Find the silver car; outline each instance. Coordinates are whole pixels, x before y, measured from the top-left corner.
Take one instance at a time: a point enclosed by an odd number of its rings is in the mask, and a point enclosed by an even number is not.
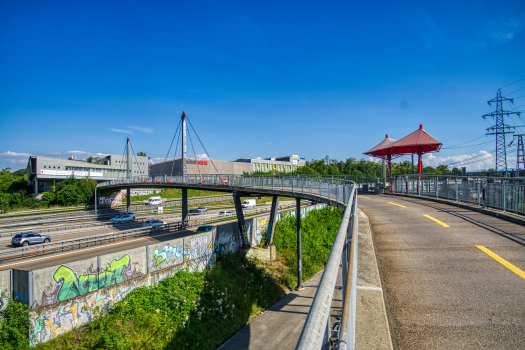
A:
[[[128,215],[118,215],[109,220],[114,224],[121,223],[129,223],[133,221],[133,220],[132,216]]]
[[[167,223],[160,220],[148,220],[143,223],[143,227],[157,227],[162,226],[167,224]]]
[[[46,235],[41,235],[37,233],[31,232],[24,232],[26,233],[21,233],[14,236],[11,241],[12,245],[17,246],[27,246],[31,244],[38,244],[47,243],[51,241],[50,237]]]

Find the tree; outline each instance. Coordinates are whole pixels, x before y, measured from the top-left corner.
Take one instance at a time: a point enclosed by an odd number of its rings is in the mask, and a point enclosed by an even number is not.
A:
[[[52,204],[57,201],[56,200],[57,197],[55,193],[51,192],[47,192],[42,195],[42,201],[46,203],[47,204]]]
[[[88,177],[82,179],[78,181],[78,185],[82,192],[84,196],[84,203],[86,203],[93,197],[94,191],[97,185],[97,181]]]
[[[93,159],[92,156],[90,156],[87,158],[87,162],[89,163],[92,163]]]
[[[12,173],[14,177],[19,177],[24,175],[27,174],[27,169],[25,168],[21,169],[20,169],[13,172]]]
[[[142,152],[139,152],[138,151],[137,156],[144,156],[145,158],[146,154],[147,153]]]
[[[0,192],[6,192],[11,185],[14,180],[14,175],[10,172],[10,168],[5,168],[0,171]]]
[[[78,185],[65,185],[57,194],[57,202],[62,205],[67,206],[82,204],[84,203],[84,194]]]

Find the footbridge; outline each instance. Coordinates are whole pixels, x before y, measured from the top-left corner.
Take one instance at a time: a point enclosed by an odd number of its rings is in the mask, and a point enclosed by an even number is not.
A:
[[[127,206],[130,207],[130,189],[135,188],[182,188],[182,218],[184,222],[188,214],[187,189],[207,190],[232,193],[239,225],[239,234],[243,245],[247,246],[245,222],[241,204],[241,197],[273,196],[267,240],[268,245],[273,245],[273,237],[277,211],[279,204],[279,196],[283,196],[296,198],[297,213],[300,213],[300,200],[304,199],[321,202],[344,210],[343,218],[317,292],[304,326],[296,349],[320,349],[327,346],[334,334],[330,329],[330,311],[340,265],[342,266],[343,288],[343,309],[340,329],[335,336],[338,340],[339,349],[353,349],[355,341],[355,322],[357,255],[357,191],[355,182],[345,179],[302,176],[263,176],[218,174],[220,175],[198,175],[143,177],[131,177],[103,182],[97,186],[97,190],[127,190]],[[302,277],[301,230],[301,214],[297,218],[298,283],[297,290],[303,289]]]

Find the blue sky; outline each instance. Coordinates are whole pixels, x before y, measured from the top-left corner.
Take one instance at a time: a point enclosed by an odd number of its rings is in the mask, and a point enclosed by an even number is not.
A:
[[[76,154],[84,158],[89,154],[121,154],[128,135],[135,150],[145,152],[156,161],[164,160],[183,109],[187,113],[213,159],[223,160],[296,154],[308,159],[362,157],[362,153],[381,141],[387,133],[396,140],[417,129],[420,124],[447,148],[482,136],[493,121],[483,121],[482,115],[494,110],[485,102],[496,96],[497,89],[525,77],[525,5],[524,1],[356,2],[172,2],[141,2],[1,1],[0,9],[0,167],[25,168],[28,154],[61,157]],[[460,161],[463,154],[479,155],[496,148],[494,142],[478,147],[443,150],[426,159],[427,164]],[[525,87],[523,80],[501,90],[506,95]],[[471,169],[490,166],[494,160],[470,164]],[[515,100],[515,107],[525,104],[524,97]],[[472,145],[491,140],[485,137],[466,145]],[[508,97],[525,96],[524,89]],[[205,151],[199,146],[195,152],[202,155]],[[516,124],[525,125],[514,116]]]

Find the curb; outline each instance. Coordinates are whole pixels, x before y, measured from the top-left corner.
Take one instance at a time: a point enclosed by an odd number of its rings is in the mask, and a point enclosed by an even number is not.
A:
[[[470,204],[447,199],[437,198],[407,194],[397,193],[383,193],[386,195],[405,197],[430,201],[443,204],[446,204],[478,212],[495,217],[521,225],[525,225],[525,217],[519,214],[512,213],[490,208],[484,208],[474,205]]]
[[[358,225],[358,256],[357,291],[355,341],[355,349],[359,350],[363,349],[392,350],[393,346],[385,300],[385,293],[383,289],[381,276],[373,238],[373,234],[369,219],[363,211],[358,209],[359,224]]]

